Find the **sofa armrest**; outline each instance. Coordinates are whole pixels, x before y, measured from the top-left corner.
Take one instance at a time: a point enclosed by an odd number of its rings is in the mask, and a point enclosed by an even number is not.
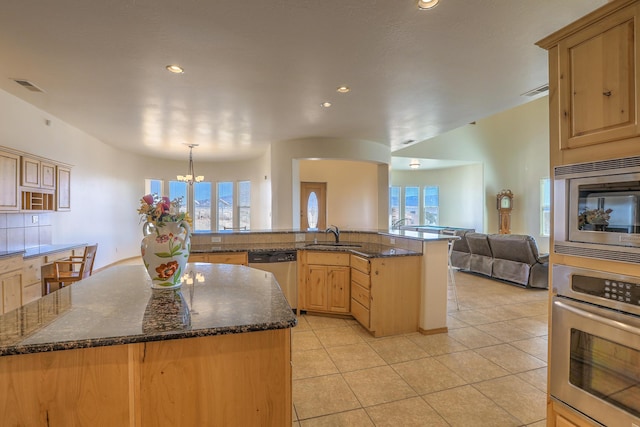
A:
[[[549,261],[549,254],[540,254],[538,258],[538,261],[543,264],[548,263]]]

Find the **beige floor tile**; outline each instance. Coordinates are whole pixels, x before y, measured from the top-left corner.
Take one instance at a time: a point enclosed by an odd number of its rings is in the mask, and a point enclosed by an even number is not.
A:
[[[300,420],[361,408],[360,403],[341,375],[338,374],[319,377],[295,380],[293,382],[293,400],[297,413],[298,419]]]
[[[310,329],[302,332],[297,332],[292,334],[292,351],[305,351],[324,348],[322,344],[315,334],[315,332]]]
[[[301,427],[373,427],[374,425],[366,412],[362,409],[349,411],[301,421]]]
[[[512,320],[513,325],[530,333],[535,336],[541,336],[548,335],[548,320],[546,316],[537,316],[533,317],[530,317]]]
[[[428,355],[425,351],[405,336],[396,337],[372,341],[368,344],[389,364],[390,364],[427,357]]]
[[[545,362],[547,362],[548,352],[548,340],[544,337],[538,337],[522,340],[511,342],[513,346],[520,349]]]
[[[471,309],[473,310],[463,310],[452,312],[453,311],[448,312],[449,316],[466,323],[470,325],[475,325],[493,322],[495,320],[481,313],[477,310]]]
[[[547,301],[536,301],[532,302],[528,302],[520,304],[516,304],[512,307],[514,308],[522,313],[522,317],[545,316],[548,314],[548,306]]]
[[[453,427],[467,427],[471,426],[476,427],[512,427],[521,426],[521,423],[507,412],[477,390],[470,386],[463,386],[457,388],[443,391],[423,396],[423,399],[432,407]]]
[[[416,427],[420,426],[429,427],[445,427],[449,425],[437,414],[435,410],[428,405],[424,400],[416,397],[389,403],[364,408],[369,415],[377,427]]]
[[[390,366],[382,366],[373,368],[351,372],[343,374],[345,380],[364,407],[375,405],[416,396],[415,392]]]
[[[511,373],[517,373],[539,368],[546,366],[546,363],[535,357],[508,344],[499,345],[481,348],[475,350],[477,353],[505,369]]]
[[[470,326],[469,324],[458,319],[457,319],[449,314],[447,317],[447,326],[449,330],[454,329]],[[451,311],[455,313],[455,310]]]
[[[316,335],[325,348],[332,347],[363,343],[364,341],[352,327],[348,326],[344,326],[340,327],[319,329],[314,331]]]
[[[308,331],[311,330],[311,326],[309,324],[306,319],[306,316],[302,316],[298,315],[297,318],[297,324],[292,330],[293,334],[300,332]]]
[[[367,342],[376,340],[376,338],[367,330],[361,325],[359,323],[355,324],[352,324],[351,327],[362,340]]]
[[[514,375],[510,376],[496,379],[474,384],[473,387],[489,398],[516,418],[523,424],[527,424],[540,421],[546,418],[546,394],[528,383],[520,379]]]
[[[508,342],[527,339],[534,336],[530,333],[514,326],[511,321],[503,321],[499,322],[475,326],[476,328],[491,335],[492,336],[504,342]]]
[[[338,369],[324,349],[317,350],[299,351],[292,352],[292,375],[293,379],[297,379],[314,377],[338,373]]]
[[[469,327],[467,328],[462,328],[453,330],[448,332],[448,335],[465,346],[471,349],[500,344],[504,342],[474,327]]]
[[[496,322],[500,322],[514,319],[518,318],[523,317],[521,313],[519,313],[515,310],[511,310],[509,306],[493,306],[491,307],[479,309],[476,311],[492,319]]]
[[[385,361],[366,343],[347,345],[327,348],[327,352],[329,356],[333,361],[340,372],[347,372],[369,368],[373,367],[386,365]]]
[[[492,362],[481,356],[475,352],[470,351],[459,352],[434,357],[439,361],[453,371],[468,383],[472,383],[486,380],[508,375],[509,372]]]
[[[456,387],[467,384],[460,376],[432,357],[409,361],[392,365],[393,369],[420,395],[434,392]]]
[[[547,427],[547,424],[546,419],[533,423],[529,424],[525,427]]]
[[[468,348],[451,337],[450,334],[438,334],[432,335],[413,334],[406,337],[432,356],[452,353],[455,352],[467,350]]]
[[[346,320],[342,318],[328,317],[316,315],[304,315],[305,319],[313,330],[317,330],[327,328],[334,328],[338,327],[349,326]]]
[[[547,367],[545,367],[524,372],[517,374],[517,377],[523,380],[532,385],[543,392],[547,392]]]

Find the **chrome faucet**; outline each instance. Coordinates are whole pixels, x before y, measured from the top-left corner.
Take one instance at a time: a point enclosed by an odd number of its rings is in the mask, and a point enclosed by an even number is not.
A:
[[[332,225],[324,231],[326,232],[324,233],[333,233],[335,237],[335,242],[336,244],[340,242],[339,241],[340,231],[338,227],[334,225]]]

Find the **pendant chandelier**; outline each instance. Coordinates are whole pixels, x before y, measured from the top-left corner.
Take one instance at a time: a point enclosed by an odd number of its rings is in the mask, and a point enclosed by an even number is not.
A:
[[[204,176],[196,176],[194,172],[193,160],[192,157],[192,148],[198,146],[198,144],[191,144],[187,146],[190,148],[189,157],[189,162],[187,175],[178,175],[177,180],[181,182],[185,182],[191,185],[195,182],[201,182],[204,180]]]

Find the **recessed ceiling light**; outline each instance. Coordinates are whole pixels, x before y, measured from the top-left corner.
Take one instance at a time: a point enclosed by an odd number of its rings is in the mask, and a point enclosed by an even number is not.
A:
[[[421,10],[429,10],[434,8],[439,4],[439,0],[418,0],[418,8]]]
[[[331,102],[326,101],[321,104],[322,107],[327,108],[331,107]]]
[[[167,65],[166,68],[169,71],[176,74],[180,74],[184,73],[184,69],[178,65],[173,64],[171,65]]]
[[[336,89],[338,93],[346,93],[350,92],[350,88],[347,86],[341,86]]]
[[[415,159],[412,159],[409,164],[410,168],[415,169],[419,168],[420,167],[420,163],[419,160]]]

